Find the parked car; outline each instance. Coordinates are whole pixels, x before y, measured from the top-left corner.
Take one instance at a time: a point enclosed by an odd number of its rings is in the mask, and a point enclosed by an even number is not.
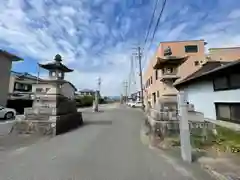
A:
[[[126,103],[129,107],[130,106],[135,102],[132,101],[130,101]]]
[[[15,110],[11,108],[7,108],[2,106],[0,106],[0,119],[11,119],[15,118],[16,114],[16,111]]]
[[[130,104],[130,107],[137,108],[135,107],[139,108],[142,107],[142,102],[138,101],[139,102],[134,102]]]

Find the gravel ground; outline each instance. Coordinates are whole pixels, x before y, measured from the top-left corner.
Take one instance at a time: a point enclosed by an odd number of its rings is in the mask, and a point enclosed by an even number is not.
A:
[[[78,129],[73,131],[53,138],[49,140],[41,141],[33,145],[24,147],[9,151],[4,156],[0,155],[0,179],[27,180],[68,180],[72,179],[77,180],[165,180],[180,180],[193,179],[197,180],[208,179],[203,171],[201,177],[195,177],[191,171],[175,163],[168,157],[164,155],[160,155],[141,142],[140,133],[141,126],[144,120],[143,114],[138,110],[120,107],[109,108],[105,106],[100,113],[94,113],[90,110],[83,113],[85,125]]]

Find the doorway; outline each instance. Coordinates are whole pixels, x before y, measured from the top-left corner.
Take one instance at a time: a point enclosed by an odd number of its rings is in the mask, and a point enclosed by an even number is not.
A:
[[[155,106],[156,102],[156,93],[152,93],[153,99],[153,103]]]

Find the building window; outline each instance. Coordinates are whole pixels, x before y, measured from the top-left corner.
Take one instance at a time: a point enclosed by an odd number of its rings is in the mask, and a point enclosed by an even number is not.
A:
[[[21,89],[20,88],[20,84],[19,83],[15,83],[14,91],[15,90]]]
[[[32,90],[32,86],[27,84],[24,84],[16,82],[14,86],[14,91],[20,91],[27,92]]]
[[[228,121],[240,124],[240,103],[215,103],[216,111],[216,115],[218,120],[221,120]]]
[[[229,82],[230,80],[229,84],[230,82],[230,87],[233,88],[240,88],[240,74],[234,74],[230,75]]]
[[[150,79],[150,83],[151,85],[153,81],[152,80],[152,75]]]
[[[159,97],[159,91],[157,91],[157,97]]]
[[[42,92],[43,90],[43,88],[36,88],[36,92]]]
[[[158,70],[155,70],[155,77],[157,81],[158,78]]]
[[[221,90],[225,90],[236,89],[240,88],[240,74],[230,74],[230,75],[222,77],[215,78],[213,81],[214,89],[216,91]]]
[[[228,86],[228,81],[227,77],[217,77],[219,78],[215,78],[213,81],[214,86],[214,90],[224,90],[228,89],[229,85]]]
[[[196,67],[197,66],[199,65],[199,61],[195,61],[194,63]]]
[[[188,53],[194,53],[198,52],[198,46],[196,45],[189,45],[185,46],[185,52]]]

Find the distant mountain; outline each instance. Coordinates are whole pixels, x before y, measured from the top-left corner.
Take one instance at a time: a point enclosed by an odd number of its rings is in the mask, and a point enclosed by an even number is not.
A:
[[[106,96],[110,99],[115,100],[120,100],[120,96]]]

